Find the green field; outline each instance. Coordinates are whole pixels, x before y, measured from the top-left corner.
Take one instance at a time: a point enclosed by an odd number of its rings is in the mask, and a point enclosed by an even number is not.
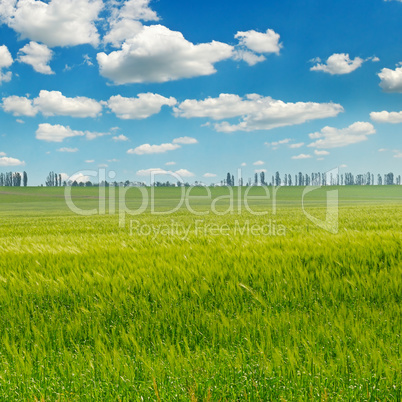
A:
[[[73,188],[72,200],[85,212],[105,204],[106,213],[84,216],[73,214],[66,205],[63,188],[0,188],[0,400],[91,401],[175,400],[326,401],[400,401],[402,397],[402,299],[402,186],[326,187],[307,194],[304,207],[307,213],[322,220],[326,218],[326,191],[339,191],[338,233],[327,232],[308,220],[301,207],[302,187],[281,188],[274,199],[251,198],[248,211],[243,204],[244,190],[235,189],[232,198],[228,189],[212,188],[212,200],[205,198],[206,189],[192,189],[191,206],[197,214],[190,213],[184,205],[172,214],[152,214],[149,206],[140,216],[119,215],[119,197],[107,192],[99,197],[99,188]],[[155,212],[168,211],[179,204],[180,188],[156,188],[155,193]],[[129,189],[125,195],[125,204],[128,210],[139,209],[141,202],[139,189]],[[262,188],[253,188],[249,195],[256,197],[263,195]],[[219,215],[210,213],[213,200]],[[228,211],[232,199],[233,212]]]

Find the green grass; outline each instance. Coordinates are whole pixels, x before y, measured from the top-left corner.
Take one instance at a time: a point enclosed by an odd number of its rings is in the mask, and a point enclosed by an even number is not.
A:
[[[268,210],[268,216],[255,216],[243,208],[240,214],[194,216],[182,208],[172,215],[152,215],[149,211],[136,217],[127,217],[122,227],[117,214],[78,216],[67,209],[61,188],[0,188],[0,394],[2,400],[29,401],[42,398],[47,401],[189,400],[281,400],[398,401],[402,399],[401,309],[402,273],[402,186],[329,188],[306,195],[306,209],[314,216],[325,218],[325,190],[339,189],[339,233],[331,234],[313,225],[301,210],[301,188],[279,189],[276,213],[272,207],[272,200],[252,200],[251,207],[257,211]],[[85,210],[99,206],[97,188],[78,188],[73,191],[75,203]],[[177,206],[179,189],[161,188],[156,190],[157,210],[161,211]],[[208,212],[211,200],[194,199],[191,205],[199,212]],[[146,227],[158,229],[147,234],[130,230],[130,218]],[[271,224],[271,235],[252,233],[243,228]],[[129,208],[140,206],[135,189],[125,194]],[[212,199],[227,195],[226,189],[212,189]],[[213,225],[227,225],[222,233],[215,233]],[[206,190],[196,189],[192,195],[204,195]],[[227,208],[227,199],[218,206],[221,211]],[[234,197],[236,206],[239,198],[237,188]],[[253,189],[253,195],[261,194],[261,189]]]

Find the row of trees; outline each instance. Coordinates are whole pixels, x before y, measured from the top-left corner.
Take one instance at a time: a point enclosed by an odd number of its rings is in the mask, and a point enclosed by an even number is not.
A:
[[[351,173],[340,174],[326,173],[322,173],[318,172],[309,174],[305,174],[301,172],[293,176],[290,174],[285,174],[283,179],[278,171],[272,177],[270,183],[267,182],[264,171],[255,174],[253,183],[250,177],[246,185],[250,185],[301,186],[307,186],[312,185],[316,186],[339,185],[375,185],[375,174],[368,172],[364,174],[359,174],[355,176]],[[382,176],[378,173],[377,178],[377,185],[400,185],[402,184],[400,175],[396,176],[391,172]],[[228,173],[226,179],[221,181],[221,185],[236,186],[234,176]],[[238,185],[243,186],[244,184],[242,177],[238,182]]]
[[[12,172],[0,173],[0,186],[18,187],[22,185],[25,187],[28,185],[28,177],[26,172],[24,171],[22,175],[18,172]]]

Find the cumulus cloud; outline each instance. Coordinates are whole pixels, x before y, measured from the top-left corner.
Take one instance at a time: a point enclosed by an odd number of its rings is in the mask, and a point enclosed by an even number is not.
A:
[[[204,100],[186,100],[174,108],[174,112],[177,117],[193,118],[196,117],[206,117],[215,120],[220,120],[237,117],[241,117],[242,121],[238,124],[231,125],[229,122],[222,122],[214,125],[216,130],[222,132],[248,131],[259,130],[267,130],[279,127],[300,124],[310,120],[320,119],[337,116],[343,109],[342,105],[331,103],[320,103],[308,102],[286,103],[280,100],[275,100],[270,97],[262,97],[261,95],[253,94],[246,95],[245,98],[232,94],[220,94],[218,98],[208,98]]]
[[[194,173],[191,172],[186,169],[182,169],[175,171],[175,174],[180,176],[181,177],[193,177],[195,176]]]
[[[372,124],[367,122],[356,122],[346,128],[340,129],[327,126],[325,127],[319,132],[309,134],[311,139],[316,139],[318,140],[308,145],[310,147],[321,148],[332,148],[343,147],[361,142],[367,140],[369,135],[375,134],[376,132]]]
[[[167,143],[165,143],[160,145],[156,145],[144,144],[133,149],[130,149],[126,152],[129,154],[143,155],[148,154],[157,154],[175,150],[179,148],[181,148],[181,146],[177,144]]]
[[[52,125],[48,123],[42,123],[41,125],[40,123],[36,132],[36,139],[51,142],[62,142],[64,139],[77,136],[85,136],[85,132],[72,130],[68,125],[67,127],[60,125]]]
[[[260,166],[265,164],[265,162],[261,161],[257,161],[252,164],[255,166]]]
[[[52,125],[48,123],[43,123],[39,125],[36,131],[36,139],[51,142],[62,142],[64,139],[72,137],[81,137],[85,136],[88,140],[92,140],[101,136],[108,135],[107,133],[101,133],[86,131],[82,131],[72,130],[69,126],[57,125]]]
[[[173,140],[173,144],[184,144],[182,145],[196,144],[198,143],[197,139],[191,137],[185,136],[184,137],[180,137]]]
[[[394,123],[392,124],[402,123],[402,111],[400,112],[393,112],[384,111],[380,112],[371,112],[370,115],[371,120],[372,120],[378,123]]]
[[[11,77],[12,73],[10,72],[3,73],[2,69],[7,68],[9,68],[12,64],[13,63],[13,59],[8,49],[5,45],[1,45],[0,48],[0,84],[3,82],[7,82],[11,80]]]
[[[79,173],[73,174],[72,176],[68,177],[69,176],[65,174],[61,174],[62,176],[62,180],[65,181],[69,181],[73,182],[75,181],[78,183],[85,183],[91,180],[90,176],[85,175],[81,172]]]
[[[96,117],[102,112],[102,107],[100,103],[92,99],[85,97],[77,97],[71,98],[65,97],[60,91],[53,91],[41,90],[38,97],[34,100],[34,105],[46,116],[51,116],[58,115],[76,117],[84,118],[85,117]]]
[[[25,162],[15,158],[3,156],[4,157],[0,157],[0,167],[17,166],[24,166],[25,164]]]
[[[52,58],[53,53],[46,45],[40,44],[32,41],[19,50],[18,61],[32,66],[35,71],[42,74],[50,75],[54,73],[49,65],[48,65]]]
[[[170,161],[172,162],[168,162],[164,164],[167,166],[172,166],[176,165],[176,162]]]
[[[3,99],[2,107],[5,112],[11,113],[15,116],[28,116],[32,117],[36,115],[38,111],[33,105],[33,101],[25,97],[13,96],[8,97]]]
[[[112,137],[112,139],[116,142],[124,142],[129,140],[129,138],[122,134],[117,136]]]
[[[312,156],[308,154],[302,154],[304,153],[300,154],[296,156],[292,156],[292,159],[297,160],[305,159],[309,159],[313,157]]]
[[[242,60],[251,66],[252,66],[267,59],[263,54],[268,54],[272,53],[279,54],[282,47],[282,45],[279,41],[281,36],[271,29],[269,29],[264,33],[258,32],[254,30],[251,30],[243,32],[238,32],[235,36],[239,41],[239,45],[234,49],[233,58],[236,60]]]
[[[46,116],[52,116],[56,115],[76,117],[80,118],[89,117],[96,117],[102,112],[102,105],[98,102],[90,98],[82,97],[69,98],[64,96],[60,91],[53,91],[41,90],[38,97],[32,100],[28,98],[12,96],[3,99],[3,109],[7,112],[12,113],[16,116],[35,116],[39,112]]]
[[[150,176],[151,174],[155,175],[164,174],[169,174],[172,172],[159,168],[151,168],[147,169],[143,169],[136,172],[137,175],[140,176],[147,177],[145,176]]]
[[[279,43],[280,37],[281,36],[274,31],[275,30],[269,29],[264,33],[258,32],[254,30],[251,30],[243,32],[237,32],[234,38],[239,39],[240,46],[242,45],[256,53],[274,53],[279,54],[283,44]]]
[[[394,70],[386,68],[383,68],[378,75],[381,81],[379,85],[386,92],[402,92],[402,67],[398,67]]]
[[[314,150],[314,154],[318,156],[326,156],[330,154],[328,151],[324,150]]]
[[[150,26],[144,26],[138,34],[124,42],[121,49],[107,54],[103,52],[97,54],[97,60],[99,64],[101,75],[111,80],[116,84],[140,83],[145,82],[164,82],[192,77],[210,75],[216,72],[214,64],[218,62],[232,57],[233,47],[227,44],[215,41],[196,45],[186,40],[180,32],[173,31],[161,25],[154,25]]]
[[[312,71],[322,71],[328,73],[332,75],[337,75],[348,74],[352,72],[358,68],[363,64],[364,60],[359,57],[351,60],[349,54],[342,53],[340,54],[334,54],[329,57],[325,63],[319,63],[309,69]]]
[[[78,148],[70,148],[65,147],[61,148],[57,150],[58,152],[75,153],[79,151]]]
[[[158,94],[150,93],[141,93],[135,98],[126,98],[119,95],[112,96],[107,103],[107,105],[120,119],[144,119],[160,112],[163,105],[173,106],[177,103],[176,99],[172,97],[168,98],[162,96]]]
[[[115,47],[119,47],[125,40],[134,36],[140,32],[143,26],[140,20],[145,21],[155,21],[159,20],[158,14],[149,7],[150,0],[128,0],[119,7],[119,3],[115,2],[109,21],[110,29],[103,39],[104,43],[110,43]]]
[[[212,173],[205,173],[203,176],[203,177],[208,178],[213,178],[217,177],[217,175]]]
[[[302,148],[300,147],[304,146],[304,142],[300,142],[302,143],[297,143],[291,144],[290,143],[289,148],[293,149]]]
[[[14,1],[9,1],[8,4],[0,9],[0,19],[13,29],[20,35],[21,39],[29,39],[34,41],[43,43],[50,47],[59,46],[73,46],[83,44],[90,44],[96,46],[99,42],[99,35],[96,28],[95,23],[103,6],[102,0],[52,0],[47,2],[34,0],[18,0]]]

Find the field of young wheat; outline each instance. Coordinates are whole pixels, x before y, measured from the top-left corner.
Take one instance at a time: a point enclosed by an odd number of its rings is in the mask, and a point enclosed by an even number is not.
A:
[[[402,315],[402,186],[340,188],[337,233],[326,231],[312,222],[301,209],[301,188],[283,188],[278,193],[275,207],[269,200],[268,215],[255,215],[268,205],[258,199],[251,201],[252,207],[239,209],[239,195],[235,193],[233,213],[227,212],[231,197],[218,200],[214,207],[222,213],[209,214],[211,201],[205,198],[193,198],[191,206],[197,214],[189,211],[185,204],[172,214],[156,215],[149,208],[137,216],[120,216],[117,196],[113,215],[107,192],[106,214],[78,215],[67,209],[63,189],[0,189],[0,399],[9,401],[38,400],[53,401],[214,400],[277,400],[398,401],[402,399],[402,355],[401,351]],[[74,189],[73,200],[85,211],[99,207],[98,188]],[[161,188],[154,193],[161,211],[178,205],[179,189]],[[305,208],[311,216],[326,219],[326,199],[312,193],[306,199]],[[141,205],[133,190],[126,193],[128,210]],[[222,189],[213,189],[213,197],[227,195]],[[205,195],[200,188],[192,194]]]

